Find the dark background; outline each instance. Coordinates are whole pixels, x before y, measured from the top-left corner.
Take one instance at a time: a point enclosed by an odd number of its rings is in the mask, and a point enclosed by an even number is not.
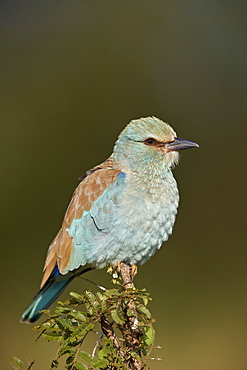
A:
[[[136,281],[138,288],[146,287],[153,297],[150,307],[156,319],[157,343],[162,349],[154,350],[153,355],[166,357],[163,361],[150,363],[151,369],[188,370],[246,370],[247,313],[246,296],[246,188],[247,48],[246,35],[247,3],[243,1],[210,0],[126,1],[60,1],[11,1],[0,4],[1,78],[1,134],[0,138],[1,178],[1,267],[2,285],[1,292],[2,344],[1,369],[11,368],[7,360],[14,355],[23,359],[36,360],[35,370],[46,370],[57,349],[57,343],[47,343],[42,339],[34,344],[36,336],[31,326],[19,324],[19,316],[38,289],[47,248],[59,228],[63,215],[80,175],[109,156],[118,134],[131,119],[154,115],[170,123],[179,136],[199,142],[201,148],[183,152],[181,162],[174,172],[180,188],[181,202],[173,236],[152,259],[140,268]],[[110,286],[110,279],[103,269],[86,276],[102,285]],[[79,280],[70,287],[74,290],[83,291],[91,286],[87,281]],[[89,351],[96,339],[91,336],[85,349]]]

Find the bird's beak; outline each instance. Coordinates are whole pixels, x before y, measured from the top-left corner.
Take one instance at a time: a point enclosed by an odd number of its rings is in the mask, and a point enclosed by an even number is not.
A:
[[[196,143],[192,141],[186,139],[175,137],[173,141],[165,144],[165,148],[166,147],[168,152],[171,151],[178,151],[191,148],[194,147],[198,147],[200,146]]]

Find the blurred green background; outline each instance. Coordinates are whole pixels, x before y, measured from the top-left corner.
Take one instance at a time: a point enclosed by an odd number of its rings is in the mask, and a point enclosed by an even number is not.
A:
[[[10,368],[9,358],[14,355],[23,359],[36,360],[35,370],[47,370],[58,345],[41,340],[34,344],[35,334],[30,326],[19,324],[20,314],[38,289],[47,248],[59,228],[63,215],[79,177],[88,169],[107,158],[120,131],[132,119],[150,115],[154,115],[170,123],[179,136],[199,142],[201,148],[183,152],[181,163],[174,172],[180,188],[181,202],[173,236],[152,259],[140,268],[136,281],[138,288],[146,287],[153,297],[150,308],[156,318],[157,342],[163,349],[154,350],[153,355],[166,357],[163,361],[150,363],[151,369],[188,370],[247,370],[246,345],[247,340],[246,303],[246,185],[247,53],[246,31],[247,2],[218,0],[118,1],[16,1],[0,4],[1,78],[1,190],[2,302],[0,307],[2,320],[1,343],[2,352],[0,368],[4,370]],[[110,279],[103,270],[89,273],[87,277],[102,285],[110,286]],[[83,291],[91,286],[88,282],[78,279],[69,289]],[[96,338],[92,337],[85,348],[89,350]]]

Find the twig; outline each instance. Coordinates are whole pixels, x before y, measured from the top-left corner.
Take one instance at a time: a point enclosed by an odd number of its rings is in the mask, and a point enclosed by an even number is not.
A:
[[[103,333],[112,341],[114,347],[116,348],[118,356],[120,356],[126,365],[126,369],[137,370],[147,370],[148,368],[141,359],[141,340],[142,332],[138,326],[138,317],[135,303],[134,299],[130,298],[125,298],[124,307],[124,319],[125,319],[123,324],[117,324],[118,329],[122,332],[122,337],[121,342],[115,333],[112,325],[108,319],[103,313],[101,316],[101,325]],[[122,262],[118,264],[119,271],[120,271],[123,283],[123,287],[126,289],[126,293],[134,291],[133,277],[136,271],[136,266],[132,266]],[[134,315],[130,315],[131,312]],[[128,294],[125,295],[128,297]]]
[[[103,334],[101,331],[100,333],[96,333],[100,335],[99,336],[98,340],[97,340],[92,352],[92,357],[95,357],[96,352],[97,348],[98,347],[101,340],[103,336]]]
[[[127,350],[135,352],[139,356],[141,355],[140,350],[140,340],[142,333],[138,326],[138,319],[135,302],[134,300],[129,300],[127,303],[124,328],[124,332],[122,331],[123,335],[125,339],[125,343]],[[132,266],[122,262],[119,265],[119,267],[125,289],[134,289],[133,277],[136,270],[136,266]],[[130,369],[135,370],[140,370],[147,369],[146,365],[139,359],[135,357],[131,356],[128,361]],[[127,315],[127,309],[133,312],[132,316]]]
[[[119,356],[123,358],[124,360],[125,355],[123,350],[121,348],[120,343],[117,336],[116,335],[112,326],[112,325],[106,316],[103,314],[101,317],[101,327],[103,332],[106,336],[108,338],[112,340],[113,344],[117,350]]]

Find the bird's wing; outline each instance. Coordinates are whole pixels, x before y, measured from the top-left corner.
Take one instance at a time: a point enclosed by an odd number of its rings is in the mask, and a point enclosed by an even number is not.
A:
[[[98,166],[87,174],[83,181],[77,187],[74,192],[70,203],[67,209],[61,228],[49,248],[44,268],[44,273],[41,285],[41,289],[53,272],[56,265],[57,264],[60,273],[65,273],[69,270],[73,270],[86,263],[79,263],[75,259],[75,254],[73,250],[76,244],[81,244],[84,238],[94,238],[93,234],[99,232],[109,226],[109,216],[111,212],[107,204],[108,196],[105,197],[105,193],[110,193],[110,197],[114,196],[114,192],[108,188],[112,185],[117,184],[117,179],[121,171],[117,170]],[[95,204],[96,200],[100,198],[104,194],[104,200],[102,206],[98,207]],[[85,236],[81,233],[81,228],[77,228],[77,223],[83,223]],[[86,235],[87,226],[87,222],[90,235]]]

